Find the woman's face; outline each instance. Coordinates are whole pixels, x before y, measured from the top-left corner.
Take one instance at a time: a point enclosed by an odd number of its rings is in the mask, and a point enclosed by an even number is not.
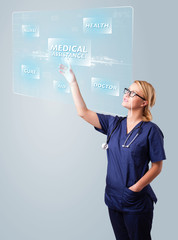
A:
[[[128,109],[134,109],[143,108],[145,105],[146,101],[145,101],[139,97],[135,95],[134,97],[130,97],[129,94],[130,93],[126,93],[125,95],[124,93],[122,105],[123,106]],[[144,98],[143,93],[139,86],[137,85],[139,84],[133,83],[129,88],[130,91],[134,91],[137,94]]]

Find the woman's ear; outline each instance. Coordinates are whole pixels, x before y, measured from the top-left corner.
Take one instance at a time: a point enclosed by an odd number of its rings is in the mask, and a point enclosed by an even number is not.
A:
[[[148,105],[148,101],[144,100],[146,101],[143,101],[142,106],[144,107]]]

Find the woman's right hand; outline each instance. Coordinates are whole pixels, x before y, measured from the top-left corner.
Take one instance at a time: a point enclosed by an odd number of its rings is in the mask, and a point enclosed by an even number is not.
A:
[[[68,82],[69,84],[76,81],[76,78],[74,73],[72,69],[70,64],[67,65],[69,66],[66,66],[62,64],[60,64],[59,68],[59,72],[63,75]]]

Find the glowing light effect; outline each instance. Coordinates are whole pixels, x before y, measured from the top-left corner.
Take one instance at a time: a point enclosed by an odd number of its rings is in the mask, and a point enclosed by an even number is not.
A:
[[[132,82],[132,49],[133,27],[133,7],[126,7],[105,8],[89,9],[52,11],[26,12],[13,12],[13,85],[14,93],[23,95],[49,99],[73,103],[69,84],[59,72],[59,66],[61,63],[67,66],[70,64],[75,74],[83,96],[87,104],[92,110],[126,115],[127,110],[122,107],[123,91],[124,87],[128,87]]]

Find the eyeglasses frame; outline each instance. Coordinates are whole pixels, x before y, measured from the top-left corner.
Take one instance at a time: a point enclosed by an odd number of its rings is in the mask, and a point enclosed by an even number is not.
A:
[[[130,94],[131,96],[131,92],[134,93],[134,96],[132,96],[133,97],[136,96],[137,96],[144,100],[145,102],[146,100],[146,99],[137,94],[133,91],[130,91],[128,88],[124,88],[124,95],[126,90],[129,94],[129,95],[131,98]]]

